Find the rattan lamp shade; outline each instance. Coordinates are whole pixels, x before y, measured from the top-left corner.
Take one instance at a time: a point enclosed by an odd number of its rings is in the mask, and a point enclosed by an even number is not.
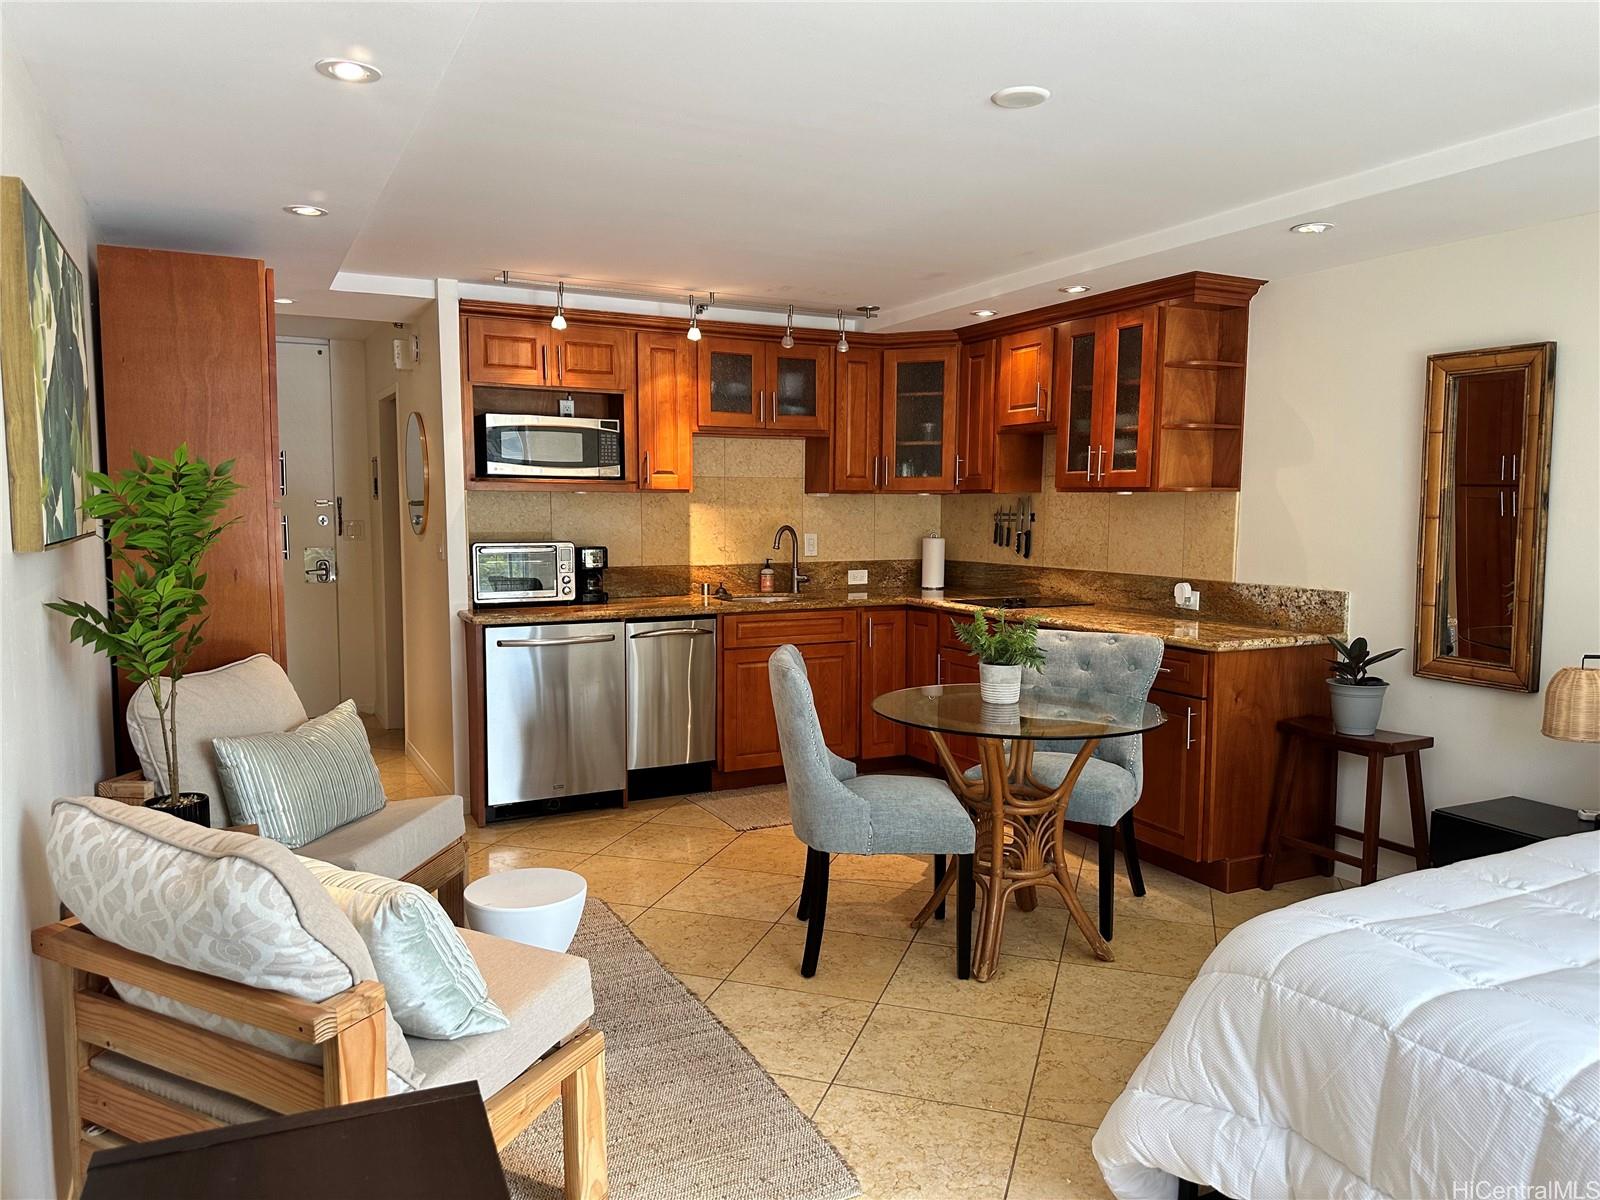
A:
[[[1566,667],[1558,671],[1547,688],[1542,730],[1545,736],[1557,739],[1581,742],[1600,742],[1600,669],[1588,669],[1586,664],[1592,660],[1600,661],[1600,655],[1585,655],[1579,668]]]

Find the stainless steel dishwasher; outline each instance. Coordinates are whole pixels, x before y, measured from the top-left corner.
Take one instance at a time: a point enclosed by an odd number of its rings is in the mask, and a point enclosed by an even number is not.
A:
[[[626,781],[624,758],[626,716],[624,626],[620,621],[495,627],[488,631],[485,648],[487,805],[492,808],[532,801],[622,790]]]
[[[711,762],[716,754],[716,618],[680,618],[626,623],[627,683],[627,768],[632,771]]]

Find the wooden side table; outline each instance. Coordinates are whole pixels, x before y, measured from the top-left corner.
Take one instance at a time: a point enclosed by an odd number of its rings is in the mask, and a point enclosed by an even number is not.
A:
[[[1279,752],[1265,858],[1263,862],[1261,887],[1269,891],[1274,885],[1278,853],[1287,846],[1327,859],[1360,868],[1363,886],[1377,879],[1377,857],[1379,847],[1414,856],[1419,870],[1429,865],[1428,832],[1419,752],[1433,746],[1433,738],[1378,729],[1373,735],[1340,734],[1327,717],[1303,716],[1278,722]],[[1358,831],[1335,823],[1334,834],[1360,840],[1363,849],[1360,857],[1283,833],[1293,798],[1294,777],[1309,744],[1334,753],[1358,754],[1367,759],[1366,794],[1363,828]],[[1385,762],[1392,757],[1404,758],[1414,844],[1407,846],[1379,836]]]

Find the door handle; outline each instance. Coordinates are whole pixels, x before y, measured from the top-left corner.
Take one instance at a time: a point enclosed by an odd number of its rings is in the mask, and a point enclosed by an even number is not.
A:
[[[1499,510],[1498,515],[1503,518],[1505,515],[1505,494],[1503,490],[1498,493],[1498,506]]]
[[[324,583],[332,582],[334,578],[331,562],[325,558],[319,558],[315,567],[304,570],[305,577],[313,582]]]
[[[616,640],[615,635],[609,634],[552,639],[509,639],[497,640],[495,644],[500,648],[531,648],[554,647],[611,642]]]
[[[1186,707],[1185,728],[1185,750],[1192,748],[1195,740],[1193,736],[1192,729],[1194,711],[1192,707]]]
[[[1511,455],[1511,482],[1517,482],[1518,478],[1519,454],[1515,453]]]
[[[686,637],[713,636],[713,630],[692,627],[679,629],[668,629],[635,633],[628,635],[631,640],[667,637]]]
[[[867,622],[868,643],[869,649],[873,647],[874,643],[873,628],[872,618],[868,617]]]
[[[955,458],[955,476],[954,481],[958,486],[963,477],[962,466],[962,456],[958,453]]]
[[[1036,380],[1036,387],[1035,402],[1033,407],[1036,414],[1040,412],[1041,406],[1042,384]]]
[[[648,486],[650,478],[649,461],[649,452],[647,449],[643,455],[643,463],[641,473],[641,485]]]
[[[1501,454],[1499,461],[1499,480],[1504,483],[1506,476],[1506,467],[1507,455]]]
[[[285,452],[280,450],[278,455],[279,477],[279,493],[280,497],[286,496],[287,481]]]
[[[287,514],[280,514],[280,524],[283,560],[287,561],[290,557],[289,520]]]
[[[872,469],[872,486],[875,488],[879,486],[879,473],[880,461],[879,457],[875,455],[873,460]]]
[[[547,347],[541,344],[539,349],[540,353],[540,372],[541,378],[548,383],[547,354]]]
[[[558,382],[564,382],[564,345],[558,344],[556,348],[556,353]]]

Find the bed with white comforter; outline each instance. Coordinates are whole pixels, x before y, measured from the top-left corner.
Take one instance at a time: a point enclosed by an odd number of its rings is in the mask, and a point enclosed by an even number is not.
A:
[[[1175,1196],[1180,1176],[1238,1198],[1439,1197],[1445,1200],[1596,1200],[1600,1188],[1600,833],[1586,833],[1324,896],[1248,921],[1217,947],[1094,1137],[1093,1149],[1111,1189],[1123,1200]]]

